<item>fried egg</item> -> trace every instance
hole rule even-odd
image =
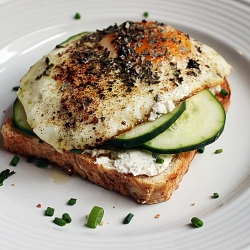
[[[230,67],[223,57],[210,47],[192,38],[180,31],[166,24],[155,22],[134,22],[128,21],[118,25],[114,25],[57,46],[48,54],[35,63],[21,80],[18,96],[24,107],[28,122],[38,137],[51,145],[60,152],[75,149],[83,149],[97,146],[138,125],[148,120],[153,106],[158,102],[165,103],[172,102],[176,105],[201,90],[222,84],[224,80],[230,73]]]

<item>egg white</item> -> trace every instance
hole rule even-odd
[[[113,91],[117,94],[107,93],[108,97],[100,101],[94,115],[98,121],[94,123],[87,123],[83,121],[77,120],[77,116],[82,114],[74,114],[76,117],[76,123],[74,127],[68,128],[64,127],[66,122],[60,115],[62,107],[62,85],[59,85],[54,76],[58,74],[57,65],[65,64],[69,58],[68,49],[75,45],[78,41],[73,41],[66,44],[55,49],[35,63],[20,81],[20,88],[17,94],[24,107],[27,116],[27,120],[36,135],[59,151],[70,150],[74,148],[83,149],[89,146],[94,146],[98,144],[97,141],[100,137],[104,141],[108,140],[146,120],[156,102],[155,95],[162,103],[170,101],[177,103],[205,88],[216,86],[224,82],[224,78],[230,74],[230,67],[223,57],[210,47],[192,38],[189,38],[192,50],[187,56],[179,57],[173,57],[171,60],[180,71],[178,77],[182,79],[181,83],[177,82],[173,88],[173,80],[175,76],[175,70],[170,64],[168,60],[163,60],[159,63],[153,63],[153,70],[158,72],[159,78],[159,83],[151,85],[143,84],[139,78],[135,83],[135,90],[125,96],[124,91],[119,95],[122,82],[118,79],[113,87]],[[199,62],[199,71],[196,76],[192,75],[187,67],[188,62],[191,58]],[[111,42],[108,39],[101,42],[102,47],[106,48],[111,51],[110,55],[116,58],[117,54]],[[166,25],[164,29],[175,29]],[[108,81],[108,78],[103,77],[101,81]],[[48,70],[48,60],[52,67]],[[119,69],[115,69],[114,74],[119,73]]]

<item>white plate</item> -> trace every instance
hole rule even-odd
[[[215,143],[207,147],[205,153],[196,157],[180,185],[169,201],[155,205],[139,205],[129,198],[103,189],[77,177],[62,179],[54,168],[48,169],[39,169],[33,164],[28,164],[23,157],[16,168],[8,166],[13,154],[4,151],[2,137],[0,137],[0,171],[6,168],[14,169],[17,173],[9,178],[0,189],[0,249],[7,249],[164,249],[240,249],[250,246],[250,153],[250,120],[248,114],[250,107],[250,54],[249,50],[250,40],[250,5],[240,1],[194,1],[178,0],[172,1],[152,0],[96,0],[72,1],[48,0],[37,1],[31,0],[1,0],[0,5],[0,91],[1,123],[12,114],[12,104],[16,94],[11,87],[19,85],[19,80],[32,64],[61,41],[74,34],[82,31],[100,29],[112,24],[130,20],[141,20],[145,11],[149,12],[149,19],[170,24],[213,47],[226,58],[232,66],[232,74],[229,78],[232,89],[232,102],[228,113],[225,131]],[[105,210],[104,225],[91,230],[85,226],[85,217],[94,205],[102,206]],[[59,227],[52,223],[52,219],[43,215],[47,206],[55,207],[55,216],[60,216],[64,212],[68,212],[73,218],[72,223],[64,227]],[[200,217],[204,222],[204,227],[197,229],[193,228],[188,224],[193,216]],[[121,221],[130,212],[135,215],[130,224],[124,226]],[[69,207],[66,203],[70,197],[78,198],[76,206]],[[212,192],[219,192],[220,199],[211,199]],[[82,17],[79,21],[73,18],[77,11]],[[214,151],[221,147],[224,153],[215,155]],[[37,203],[42,203],[42,208],[36,208]],[[155,214],[160,214],[160,218],[155,218]]]

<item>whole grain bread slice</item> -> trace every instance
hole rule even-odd
[[[104,188],[119,192],[119,193],[133,197],[137,202],[141,203],[152,204],[166,201],[170,198],[174,190],[178,188],[181,181],[184,175],[188,170],[189,166],[195,155],[196,151],[185,152],[174,155],[167,169],[158,175],[157,176],[149,177],[144,175],[134,176],[131,174],[119,173],[114,166],[105,167],[101,164],[95,164],[95,157],[93,157],[88,154],[77,154],[70,152],[60,153],[47,143],[41,143],[37,137],[28,135],[19,130],[14,124],[12,118],[8,118],[3,125],[1,130],[3,137],[5,149],[15,154],[26,157],[34,156],[38,159],[45,159],[61,168],[70,175],[77,173],[83,178],[88,180]],[[231,91],[228,83],[225,79],[224,83],[221,87],[227,90],[228,94],[227,96],[223,96],[219,93],[215,95],[227,111],[230,103]]]

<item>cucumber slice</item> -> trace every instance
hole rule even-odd
[[[111,140],[107,142],[108,145],[124,147],[125,148],[129,148],[137,146],[142,144],[154,138],[158,135],[165,131],[167,129],[180,117],[185,110],[186,108],[186,104],[187,103],[183,102],[181,104],[176,107],[173,111],[163,115],[159,118],[152,122],[148,122],[141,124],[137,126],[131,130],[120,135],[114,139]]]
[[[61,45],[65,44],[65,43],[79,39],[84,36],[89,34],[92,32],[81,32],[81,33],[74,35],[70,37],[66,40],[59,44]]]
[[[161,134],[153,139],[143,144],[142,147],[150,151],[157,153],[164,153],[173,154],[188,151],[194,150],[205,146],[215,141],[220,136],[223,131],[225,123],[226,117],[225,110],[221,104],[212,93],[208,90],[203,90],[194,96],[186,100],[186,111],[182,115],[171,127]]]
[[[18,98],[16,98],[16,99],[13,106],[13,113],[14,121],[17,127],[24,132],[30,135],[35,135],[32,129],[28,123],[27,121],[27,117],[24,109],[22,104]]]

